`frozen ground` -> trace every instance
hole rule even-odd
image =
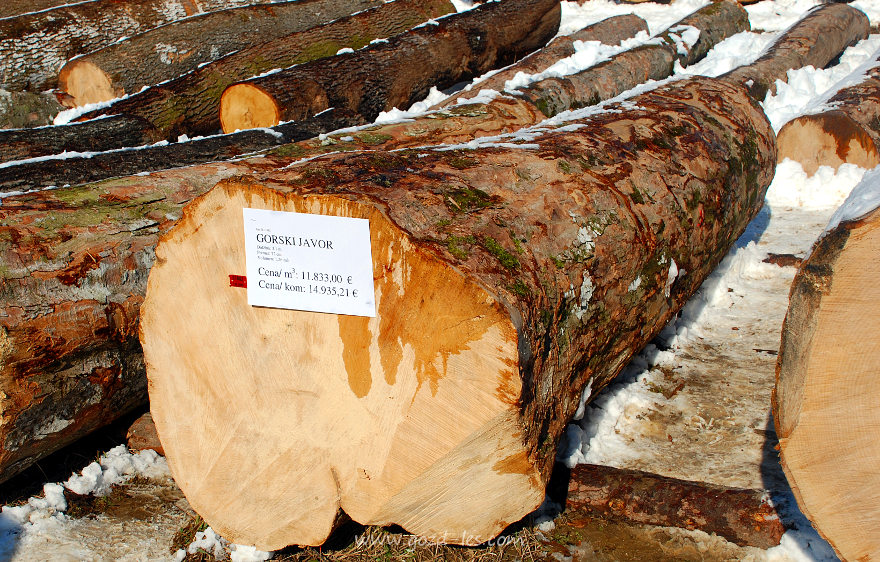
[[[797,164],[787,160],[779,165],[764,208],[714,274],[657,341],[635,359],[618,381],[587,406],[583,419],[571,425],[559,456],[569,463],[588,462],[640,469],[671,476],[749,488],[767,488],[781,505],[790,529],[780,546],[766,551],[740,547],[698,532],[664,531],[663,540],[651,538],[645,530],[618,529],[615,540],[641,541],[644,557],[718,560],[835,560],[833,553],[798,512],[780,470],[774,447],[776,440],[769,412],[779,334],[788,302],[788,290],[797,267],[789,262],[766,263],[771,254],[790,254],[802,259],[865,170],[846,165],[836,172],[826,168],[808,179]],[[118,482],[131,500],[120,504],[142,509],[119,508],[95,517],[70,518],[60,484],[46,484],[44,496],[32,498],[25,506],[4,507],[0,516],[0,560],[168,560],[179,558],[168,550],[174,532],[187,519],[186,504],[171,481],[164,460],[149,453],[133,455],[116,448],[62,485],[79,493],[106,493],[109,483]],[[790,73],[789,80],[763,102],[777,131],[789,118],[815,110],[853,73],[860,74],[880,46],[880,34],[848,50],[838,65],[827,70],[803,69]],[[714,75],[755,58],[776,36],[818,2],[811,0],[767,0],[747,7],[754,32],[739,34],[718,46],[707,61],[678,72]],[[707,2],[700,0],[677,0],[670,4],[619,5],[607,0],[591,0],[582,5],[564,2],[562,32],[569,32],[613,14],[635,12],[648,20],[652,32],[660,31]],[[269,554],[229,545],[207,529],[193,545],[236,560],[264,560]],[[575,60],[562,65],[572,68],[595,62],[610,53],[596,45],[584,44]],[[851,5],[864,9],[875,26],[880,22],[880,1],[858,0]],[[611,559],[585,543],[578,552],[586,559]],[[410,109],[409,114],[423,110],[441,97],[436,91],[429,102]],[[383,115],[385,120],[407,116],[400,112]]]

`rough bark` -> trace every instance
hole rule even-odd
[[[552,0],[507,0],[503,2],[487,3],[463,13],[454,14],[354,52],[337,55],[232,85],[221,96],[220,119],[224,131],[274,125],[281,121],[293,121],[305,118],[331,107],[356,111],[372,122],[381,111],[409,105],[425,97],[433,85],[441,89],[496,67],[506,65],[544,45],[557,31],[560,18],[560,4]],[[419,53],[418,64],[413,64],[412,53]]]
[[[821,113],[801,116],[785,124],[778,133],[779,159],[790,158],[801,163],[807,173],[813,175],[819,166],[826,165],[837,169],[842,163],[850,163],[869,169],[880,164],[880,67],[875,67],[867,73],[863,81],[841,90],[828,100],[826,106],[834,108]],[[873,56],[880,65],[880,51]]]
[[[447,0],[395,0],[372,9],[266,43],[261,44],[221,58],[184,76],[135,94],[111,104],[106,108],[83,115],[87,119],[106,114],[126,114],[145,118],[169,141],[182,134],[195,135],[213,134],[220,130],[219,109],[220,96],[225,88],[234,83],[276,68],[283,68],[337,53],[342,48],[361,48],[373,40],[391,36],[405,31],[420,23],[450,12],[453,6]]]
[[[54,87],[57,82],[57,70],[69,59],[76,55],[96,50],[120,39],[196,13],[239,5],[265,2],[246,0],[99,0],[68,5],[0,20],[0,85],[8,89],[38,91]]]
[[[162,143],[134,148],[60,155],[12,162],[0,166],[0,192],[21,191],[48,186],[76,185],[116,177],[229,159],[313,137],[344,125],[354,126],[362,122],[358,116],[344,116],[336,112],[330,112],[299,122],[279,125],[270,130],[247,130],[232,134],[205,137],[168,144]],[[125,116],[108,117],[111,123],[116,122],[124,134],[129,123],[138,120]],[[70,126],[71,138],[77,142],[76,133],[81,128]],[[87,127],[96,121],[89,121],[79,125]],[[115,143],[122,135],[107,140]],[[135,125],[133,135],[142,130]],[[101,131],[109,130],[104,124]]]
[[[773,416],[779,440],[782,466],[801,509],[842,558],[848,560],[868,560],[880,555],[880,536],[876,533],[880,522],[880,475],[876,469],[880,456],[880,443],[877,438],[878,418],[876,398],[880,390],[877,374],[880,369],[880,341],[876,336],[880,329],[880,260],[880,210],[875,209],[863,217],[841,223],[820,240],[800,267],[792,285],[789,308],[784,322],[773,403]]]
[[[659,80],[672,75],[675,61],[686,66],[699,60],[720,41],[739,32],[750,30],[747,12],[737,3],[729,0],[710,4],[684,18],[657,37],[658,43],[648,44],[622,52],[605,61],[578,73],[561,78],[547,78],[520,90],[519,94],[534,104],[547,116],[552,116],[567,110],[592,105],[611,98],[648,80]],[[681,29],[689,26],[698,29],[701,33],[696,42],[689,47],[680,39]]]
[[[505,82],[514,78],[517,73],[535,74],[546,69],[561,59],[571,56],[575,53],[574,41],[598,41],[604,44],[617,45],[625,39],[633,37],[640,32],[649,32],[647,24],[642,18],[632,14],[613,16],[588,26],[569,35],[556,37],[544,47],[510,66],[495,73],[484,80],[474,83],[458,96],[452,96],[439,106],[445,107],[459,99],[468,98],[468,93],[478,92],[484,88],[500,92],[504,90]]]
[[[50,124],[56,115],[64,108],[52,94],[0,90],[0,129],[21,128],[44,126]]]
[[[0,6],[0,18],[7,18],[56,7],[71,3],[70,0],[5,0]]]
[[[472,151],[430,150],[331,155],[292,166],[266,166],[271,159],[242,162],[254,171],[223,182],[189,206],[173,231],[163,237],[142,314],[141,331],[149,372],[152,413],[173,472],[193,507],[225,538],[263,548],[323,542],[339,510],[368,525],[398,523],[411,532],[455,542],[483,541],[540,504],[558,441],[588,381],[596,393],[664,326],[724,255],[760,207],[775,166],[775,138],[766,117],[744,88],[705,78],[674,83],[633,99],[633,107],[568,123],[581,126],[538,134],[516,147],[487,145]],[[377,290],[375,319],[248,307],[245,290],[228,286],[228,275],[245,272],[241,238],[242,206],[370,217]],[[218,404],[248,396],[250,408],[218,408]],[[271,473],[273,477],[257,481],[247,475]],[[319,411],[322,404],[332,404],[332,416]],[[211,373],[210,385],[198,374]]]
[[[766,491],[735,488],[666,477],[642,471],[587,464],[580,464],[572,469],[565,509],[568,520],[576,525],[578,519],[606,519],[653,525],[694,529],[716,534],[741,546],[750,546],[765,549],[778,545],[785,530],[775,509],[769,502],[769,495]]]
[[[61,68],[58,78],[58,88],[69,94],[75,106],[107,101],[180,76],[205,63],[256,44],[268,42],[381,4],[381,0],[294,0],[268,5],[252,5],[206,13],[158,27],[71,60]]]
[[[768,92],[775,93],[775,80],[787,81],[787,71],[810,65],[816,68],[823,68],[835,59],[848,47],[868,37],[870,22],[863,12],[846,4],[828,4],[815,8],[780,37],[770,49],[753,64],[732,70],[722,77],[737,83],[746,84],[755,99],[763,100]]]

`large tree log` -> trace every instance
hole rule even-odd
[[[279,122],[299,120],[331,107],[357,111],[370,122],[382,111],[398,106],[407,106],[425,97],[432,86],[444,88],[493,68],[506,65],[546,44],[557,31],[560,19],[560,4],[552,0],[506,0],[502,2],[487,3],[466,12],[449,16],[357,51],[330,57],[232,85],[223,92],[220,105],[220,119],[224,132],[255,127],[273,126]],[[413,53],[418,53],[418,64],[413,64]]]
[[[99,0],[92,2],[82,2],[0,20],[0,85],[9,89],[38,91],[53,87],[57,82],[57,70],[71,57],[103,47],[119,39],[199,12],[255,3],[264,3],[270,0]]]
[[[591,116],[513,147],[488,146],[472,151],[429,150],[334,155],[224,181],[185,209],[183,217],[159,245],[141,318],[141,334],[150,380],[151,409],[174,475],[195,509],[225,538],[265,549],[324,542],[340,509],[363,524],[398,524],[415,533],[459,544],[487,540],[541,503],[556,446],[588,380],[596,391],[606,385],[694,292],[759,209],[775,166],[775,137],[764,114],[743,87],[703,78],[675,83],[633,99],[633,108]],[[242,207],[369,218],[377,317],[352,317],[247,306],[246,290],[229,286],[229,275],[245,273]]]
[[[723,76],[737,83],[747,84],[754,99],[763,100],[768,92],[775,93],[775,80],[787,81],[787,70],[810,66],[822,69],[837,57],[848,47],[868,37],[870,23],[864,12],[845,4],[827,4],[815,8],[791,28],[772,45],[770,49],[753,64],[737,68]]]
[[[7,18],[56,7],[71,3],[70,0],[5,0],[0,6],[0,18]]]
[[[844,560],[869,560],[880,556],[880,472],[876,469],[880,460],[880,414],[876,405],[880,388],[880,305],[880,208],[845,221],[823,236],[799,269],[792,286],[788,312],[784,323],[773,403],[773,416],[779,440],[782,465],[802,512]],[[880,178],[875,171],[859,186],[873,189],[873,206],[880,204]]]
[[[742,489],[666,477],[637,470],[621,469],[608,466],[580,464],[572,468],[565,508],[568,521],[575,524],[579,520],[600,518],[634,523],[702,530],[708,533],[714,533],[741,546],[752,546],[765,549],[778,545],[785,530],[776,510],[769,502],[769,494],[764,490]],[[144,438],[145,445],[151,444]],[[148,436],[148,431],[140,430]]]
[[[505,83],[515,77],[517,73],[535,74],[546,69],[561,59],[571,56],[576,52],[574,45],[575,41],[598,41],[604,44],[613,45],[619,44],[625,39],[633,37],[639,33],[649,31],[647,24],[642,18],[633,14],[627,14],[610,17],[583,28],[569,35],[558,36],[544,47],[511,65],[478,82],[471,84],[466,91],[445,100],[440,106],[445,107],[459,100],[469,98],[468,93],[476,93],[483,89],[488,89],[500,92],[504,90]]]
[[[779,159],[790,158],[801,163],[806,173],[812,176],[821,165],[837,168],[844,163],[851,163],[869,169],[880,164],[880,66],[870,70],[858,84],[842,89],[829,99],[825,106],[833,108],[820,113],[801,116],[785,124],[778,133]],[[872,58],[880,65],[880,50]]]
[[[295,0],[265,5],[250,5],[202,14],[155,28],[71,60],[60,69],[57,86],[72,97],[73,104],[77,106],[110,100],[177,77],[221,56],[261,43],[268,42],[381,4],[382,0]]]
[[[64,109],[53,94],[47,93],[38,93],[0,90],[0,129],[21,128],[44,126],[50,124],[57,114]],[[0,147],[4,142],[0,140]]]
[[[164,137],[171,140],[182,134],[195,135],[212,134],[220,130],[219,109],[220,96],[225,88],[234,83],[276,68],[284,68],[334,54],[343,48],[361,48],[373,41],[401,33],[424,21],[449,13],[454,9],[448,0],[397,0],[347,17],[228,55],[181,77],[134,94],[111,104],[105,108],[83,115],[84,120],[108,114],[125,114],[144,118]]]
[[[696,62],[720,41],[737,33],[750,29],[748,15],[738,3],[729,1],[713,2],[684,18],[656,38],[654,42],[617,54],[610,59],[581,72],[562,78],[547,78],[520,90],[519,94],[534,104],[547,116],[552,116],[566,110],[592,105],[611,98],[648,80],[658,80],[673,75],[675,61],[685,66]],[[699,31],[699,35],[691,45],[681,38],[690,27]]]

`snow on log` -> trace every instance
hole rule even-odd
[[[180,77],[131,95],[106,107],[83,115],[84,120],[108,114],[125,114],[144,118],[165,138],[172,141],[182,134],[193,135],[213,134],[220,130],[219,110],[220,96],[225,88],[235,82],[279,68],[284,68],[334,54],[344,48],[360,49],[370,42],[401,33],[423,22],[452,12],[452,4],[447,0],[396,0],[313,28],[295,33],[230,54]]]
[[[850,163],[869,169],[880,164],[880,66],[859,77],[859,83],[840,90],[826,102],[825,107],[832,108],[819,113],[800,116],[786,123],[778,132],[779,159],[790,158],[801,163],[806,173],[812,176],[822,164],[837,169],[842,163]],[[880,50],[872,57],[876,64],[880,64]]]
[[[40,91],[56,86],[58,69],[73,56],[99,49],[124,37],[131,36],[151,28],[204,11],[268,1],[234,0],[99,0],[91,2],[80,2],[0,20],[0,86],[12,90]]]
[[[877,407],[877,397],[880,393],[880,304],[880,172],[870,171],[844,204],[845,219],[826,233],[800,267],[792,285],[790,303],[783,327],[773,404],[773,416],[779,440],[782,465],[800,508],[844,560],[870,560],[880,555],[880,473],[877,468],[880,457],[880,411]]]
[[[234,84],[224,91],[220,103],[220,121],[225,132],[256,127],[270,127],[282,121],[293,121],[305,118],[332,107],[357,111],[371,122],[381,112],[397,107],[406,107],[424,98],[432,87],[445,88],[496,67],[506,65],[546,44],[558,30],[561,10],[559,2],[552,0],[506,0],[502,2],[485,3],[471,10],[429,22],[410,31],[351,53],[337,55]],[[418,53],[418,64],[413,63],[413,53]]]
[[[583,28],[569,35],[558,36],[544,47],[511,65],[468,87],[467,91],[451,96],[439,106],[444,107],[477,93],[483,89],[487,89],[502,92],[507,81],[513,79],[517,73],[534,74],[541,72],[560,60],[574,54],[576,50],[574,45],[575,41],[597,41],[609,45],[618,45],[624,40],[635,36],[640,32],[648,33],[649,29],[645,20],[634,14],[625,14],[610,17]]]
[[[566,110],[597,104],[649,80],[660,80],[673,74],[675,61],[686,66],[699,60],[720,41],[737,33],[750,29],[748,14],[738,3],[725,0],[711,3],[679,21],[647,44],[620,53],[581,72],[560,78],[548,78],[521,89],[517,92],[534,104],[547,116],[553,116]]]
[[[755,63],[735,69],[722,76],[737,83],[746,84],[755,99],[763,100],[768,92],[775,92],[775,80],[787,81],[787,71],[811,65],[816,68],[823,68],[835,59],[848,47],[868,37],[870,22],[863,12],[846,4],[835,3],[818,6],[785,32]]]
[[[193,507],[225,538],[269,550],[292,544],[322,544],[341,510],[364,524],[398,524],[417,534],[452,543],[480,543],[540,505],[557,445],[588,381],[596,393],[665,325],[721,259],[760,207],[776,163],[775,137],[767,119],[742,86],[699,77],[671,84],[632,99],[632,103],[566,123],[566,127],[472,150],[429,149],[330,155],[292,165],[271,165],[271,158],[240,162],[254,171],[224,181],[189,205],[173,230],[162,236],[141,315],[141,335],[148,371],[152,414],[174,475]],[[244,274],[243,207],[369,218],[376,294],[374,318],[315,313],[248,306],[246,289],[230,286],[230,275]]]
[[[107,101],[180,76],[209,61],[253,45],[271,41],[381,4],[383,0],[295,0],[265,5],[251,5],[201,14],[176,22],[172,22],[75,58],[62,67],[58,76],[58,88],[71,96],[74,106]]]
[[[587,464],[580,464],[572,467],[565,509],[567,522],[576,526],[578,521],[596,519],[624,521],[631,523],[702,530],[707,533],[714,533],[741,546],[752,546],[765,549],[778,545],[785,530],[776,510],[769,501],[769,494],[764,490],[734,488],[667,477],[642,471]]]

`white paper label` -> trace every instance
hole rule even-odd
[[[369,220],[355,218],[243,208],[245,242],[248,304],[258,306],[371,317],[375,317],[375,299],[369,226]]]

